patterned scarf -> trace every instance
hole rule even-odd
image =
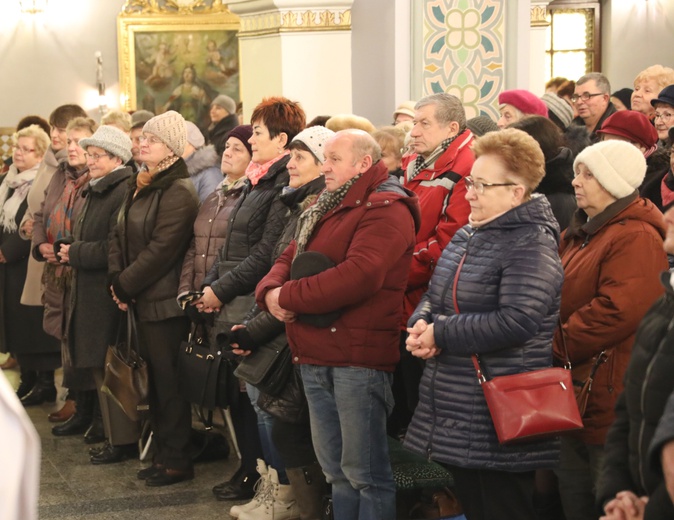
[[[255,163],[251,161],[247,167],[245,173],[246,177],[250,180],[252,186],[256,186],[260,179],[266,175],[271,166],[290,153],[290,152],[286,150],[280,155],[263,164]]]
[[[232,190],[240,188],[244,184],[247,179],[245,175],[235,180],[230,180],[226,177],[216,188],[216,192],[218,196],[218,203],[220,206],[224,203],[224,199],[228,192]]]
[[[447,149],[450,145],[460,134],[458,134],[444,140],[431,154],[426,160],[420,154],[415,159],[413,172],[409,176],[408,181],[413,180],[420,172],[433,166],[435,162]]]
[[[325,190],[319,196],[315,204],[310,207],[301,214],[298,220],[295,235],[295,240],[297,244],[295,256],[304,252],[309,239],[311,236],[315,227],[327,212],[336,207],[344,198],[351,187],[362,175],[357,175],[333,192]]]
[[[170,155],[160,161],[154,169],[150,170],[144,165],[136,177],[136,185],[137,187],[134,196],[134,198],[141,189],[149,185],[157,174],[165,170],[178,161],[179,157],[175,155]]]
[[[0,186],[0,203],[4,205],[0,209],[0,223],[4,232],[11,233],[17,231],[16,215],[21,205],[25,199],[34,180],[38,169],[39,163],[33,167],[22,172],[18,172],[16,166],[12,165]],[[14,190],[10,197],[9,195],[10,190]]]

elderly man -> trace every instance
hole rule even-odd
[[[386,166],[380,160],[380,148],[371,136],[360,130],[345,130],[338,133],[326,143],[323,168],[326,188],[314,205],[303,213],[298,222],[295,238],[257,288],[256,297],[259,305],[287,323],[287,333],[295,363],[299,363],[309,405],[313,441],[320,464],[332,487],[335,518],[393,520],[395,516],[395,490],[386,441],[386,417],[392,406],[390,378],[399,356],[398,347],[399,327],[402,314],[402,300],[413,252],[419,213],[416,197],[389,178]],[[291,279],[291,274],[311,255],[321,257],[331,266],[315,275]]]
[[[211,103],[209,115],[211,120],[211,125],[208,131],[208,142],[214,146],[218,157],[222,157],[225,147],[226,136],[230,130],[239,125],[239,121],[236,112],[236,102],[230,97],[221,93]]]
[[[415,106],[414,126],[410,133],[412,146],[415,154],[403,159],[404,176],[403,181],[405,187],[417,194],[422,214],[422,222],[416,236],[416,243],[404,300],[404,311],[400,325],[401,335],[400,349],[401,361],[395,375],[394,390],[396,405],[388,432],[394,435],[403,432],[410,421],[418,400],[418,389],[423,369],[423,363],[412,356],[405,350],[406,321],[414,311],[426,290],[434,268],[443,250],[457,231],[467,223],[470,207],[465,198],[466,188],[463,179],[469,174],[475,159],[470,149],[473,142],[473,134],[467,129],[465,111],[460,99],[450,94],[442,93],[423,97]]]
[[[578,125],[584,125],[589,132],[592,143],[600,142],[600,136],[596,133],[601,127],[605,119],[616,112],[616,108],[610,101],[611,90],[609,81],[603,74],[594,72],[583,76],[576,82],[575,91],[571,99],[577,109],[578,115],[572,122]]]

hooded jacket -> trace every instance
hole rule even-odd
[[[223,175],[220,169],[220,159],[212,145],[210,145],[195,150],[185,161],[190,177],[194,185],[201,204],[211,194],[223,179]]]
[[[433,324],[435,343],[440,349],[439,355],[427,361],[419,388],[419,402],[405,438],[406,448],[433,460],[466,468],[508,471],[525,471],[554,466],[558,458],[558,441],[550,440],[503,446],[499,444],[489,411],[471,359],[471,354],[479,354],[482,367],[489,377],[508,375],[550,367],[552,362],[552,337],[556,327],[563,274],[557,251],[559,228],[546,197],[535,195],[531,199],[477,229],[467,225],[457,233],[441,256],[427,292],[409,321],[410,327],[420,319]],[[457,269],[464,254],[465,258],[456,287],[456,313],[453,295]]]
[[[554,343],[555,356],[560,366],[567,362],[561,337],[563,333],[572,367],[578,367],[593,362],[592,357],[605,350],[609,360],[600,365],[595,376],[584,420],[584,430],[569,434],[588,444],[601,445],[614,418],[614,408],[618,397],[623,389],[623,379],[630,357],[636,329],[648,309],[663,292],[658,275],[668,267],[663,245],[665,232],[662,214],[649,200],[640,198],[635,190],[632,195],[618,200],[588,222],[585,211],[578,209],[559,247],[565,275],[560,313],[561,328],[556,331]]]
[[[295,363],[329,366],[355,366],[392,372],[399,359],[399,326],[402,313],[402,302],[420,218],[417,197],[389,177],[386,168],[380,160],[354,182],[339,206],[327,212],[316,226],[306,246],[306,251],[317,251],[329,257],[336,266],[316,275],[290,281],[290,270],[297,242],[291,243],[257,287],[256,299],[259,306],[266,311],[265,296],[270,289],[281,287],[279,302],[282,308],[301,314],[323,314],[340,310],[340,316],[328,327],[320,328],[298,321],[285,324]]]

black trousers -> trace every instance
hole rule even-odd
[[[456,493],[463,507],[465,516],[469,520],[536,520],[537,516],[534,507],[533,499],[534,495],[534,471],[524,472],[510,472],[490,470],[469,469],[448,465],[443,465],[451,472],[454,477]]]
[[[178,391],[177,357],[181,341],[187,337],[189,326],[187,318],[178,317],[156,322],[137,321],[137,326],[141,355],[148,364],[150,383],[149,399],[150,403],[150,421],[153,433],[153,438],[156,448],[153,462],[164,466],[170,469],[183,470],[189,469],[192,465],[189,449],[191,426],[191,409],[189,403],[182,398]]]
[[[317,461],[317,457],[313,445],[311,434],[310,422],[296,424],[285,422],[274,417],[272,432],[272,439],[279,454],[286,468],[295,468],[309,466]]]

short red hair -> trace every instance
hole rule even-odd
[[[296,135],[305,128],[306,122],[306,115],[299,103],[291,101],[284,97],[272,97],[264,99],[254,110],[251,117],[251,123],[261,122],[267,127],[271,139],[282,133],[286,133],[287,137],[286,148]]]

